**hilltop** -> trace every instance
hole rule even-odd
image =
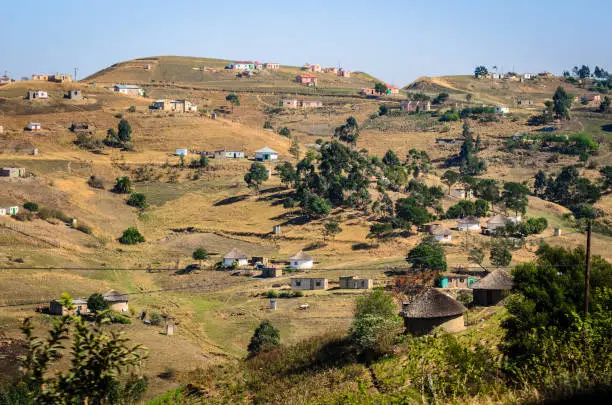
[[[338,94],[357,94],[362,87],[371,87],[379,80],[365,73],[353,71],[351,77],[340,77],[333,73],[316,73],[318,80],[318,85],[316,89],[310,89],[295,82],[296,75],[305,73],[300,67],[281,65],[278,70],[270,70],[266,69],[257,72],[250,78],[239,78],[236,71],[224,68],[233,61],[219,59],[177,56],[155,56],[116,63],[85,78],[83,82],[95,82],[101,84],[129,83],[146,86],[165,85],[188,85],[200,89],[235,91],[278,92],[295,92],[307,94],[316,94],[322,92]]]

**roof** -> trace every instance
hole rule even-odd
[[[253,64],[253,62],[251,61],[235,61],[231,63],[235,64]]]
[[[463,223],[467,224],[469,223],[473,224],[475,223],[480,224],[480,223],[479,219],[472,216],[467,216],[469,217],[462,218],[457,221],[459,223]]]
[[[114,87],[121,89],[140,89],[140,86],[134,85],[115,85]]]
[[[30,122],[29,125],[39,125],[40,127],[40,123],[38,122]]]
[[[467,309],[459,302],[435,289],[430,289],[405,306],[402,315],[407,318],[435,318],[459,315],[463,314]]]
[[[480,280],[471,286],[472,289],[487,290],[508,290],[512,289],[514,283],[510,274],[505,271],[501,269],[497,269]]]
[[[310,255],[301,251],[296,254],[290,257],[289,259],[295,261],[312,261],[313,259],[314,258]]]
[[[267,147],[265,147],[261,149],[256,151],[256,153],[269,153],[278,154],[278,152],[266,146]]]
[[[74,298],[71,300],[73,305],[85,305],[87,304],[87,300],[83,298]],[[62,304],[61,303],[59,299],[55,299],[51,301]]]
[[[451,235],[452,233],[449,229],[442,225],[438,224],[432,224],[429,229],[429,233],[433,235]]]
[[[499,214],[492,217],[487,221],[487,225],[496,224],[500,224],[505,225],[505,223],[509,220],[504,216]]]
[[[234,248],[223,257],[227,260],[231,259],[236,260],[244,259],[248,259],[247,255],[239,251],[235,248]]]
[[[110,290],[103,294],[103,296],[104,300],[110,302],[127,302],[129,297],[125,294],[120,293],[119,291],[114,290]]]
[[[316,75],[308,74],[303,74],[299,75],[299,77],[306,78],[314,78],[318,77]]]

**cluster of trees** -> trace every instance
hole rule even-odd
[[[439,104],[444,104],[449,98],[450,97],[448,93],[444,92],[440,92],[432,101],[432,104],[438,105]]]
[[[593,204],[601,198],[602,189],[607,191],[606,178],[604,173],[603,185],[598,185],[592,182],[588,179],[580,176],[577,168],[573,166],[566,166],[555,176],[552,175],[547,178],[543,171],[539,170],[535,177],[534,188],[534,193],[544,199],[560,204],[572,210],[575,214],[584,211],[583,205],[588,205]],[[609,166],[602,169],[603,173],[609,172]]]
[[[509,139],[506,143],[506,147],[510,150],[517,148],[543,151],[569,155],[574,156],[579,156],[581,161],[587,161],[588,157],[596,153],[599,149],[599,145],[590,137],[582,133],[572,134],[570,135],[549,133],[547,134],[527,136],[525,133],[518,139]]]
[[[346,121],[346,123],[336,128],[334,132],[333,137],[354,147],[356,146],[356,143],[359,137],[359,126],[357,120],[353,117],[349,117]]]
[[[117,132],[115,129],[111,128],[107,131],[107,135],[104,140],[104,144],[110,147],[114,147],[129,150],[133,147],[131,145],[132,133],[132,129],[128,121],[122,118],[118,124]]]
[[[581,79],[589,78],[590,77],[594,77],[600,79],[605,79],[610,77],[610,74],[605,70],[596,65],[592,72],[589,66],[585,65],[581,65],[580,67],[574,66],[571,71],[564,71],[563,74],[565,77],[569,77],[572,75]]]
[[[482,142],[479,136],[475,139],[468,123],[464,121],[462,134],[464,139],[459,153],[458,155],[451,157],[446,161],[446,166],[459,166],[461,174],[471,176],[478,175],[486,172],[487,168],[486,162],[482,159],[478,158],[477,153],[479,152]]]
[[[545,125],[551,123],[556,119],[561,119],[570,120],[570,110],[574,96],[566,91],[563,86],[559,86],[554,93],[552,100],[547,100],[545,103],[546,108],[542,114],[533,116],[529,119],[528,124],[533,125]]]
[[[487,216],[489,212],[489,202],[485,200],[481,199],[477,199],[474,203],[470,200],[463,200],[456,204],[448,208],[445,214],[445,218],[451,219],[462,218],[469,217],[467,216],[483,217]]]
[[[529,218],[525,221],[517,223],[510,222],[506,224],[504,228],[496,230],[496,235],[503,236],[520,237],[524,237],[530,235],[540,234],[546,229],[548,225],[548,221],[543,217],[538,218]]]

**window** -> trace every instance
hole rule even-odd
[[[295,283],[296,286],[299,287],[301,286],[301,282],[300,280],[296,280]]]
[[[315,283],[316,287],[320,287],[321,285],[321,281],[316,281]]]

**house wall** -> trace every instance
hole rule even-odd
[[[451,241],[452,239],[452,235],[435,235],[434,237],[436,241],[440,242],[447,241]]]
[[[290,261],[290,266],[291,268],[300,269],[308,269],[313,267],[313,261],[311,260],[307,261]]]
[[[477,231],[481,229],[480,226],[480,224],[471,224],[467,223],[469,224],[462,224],[457,226],[458,230],[460,231],[464,231],[466,230],[471,231],[475,230]]]
[[[273,160],[277,160],[278,158],[278,154],[272,153],[256,153],[255,155],[255,159],[260,161]]]
[[[237,260],[231,259],[224,259],[223,262],[224,266],[232,266],[234,261],[237,261],[239,266],[244,266],[248,265],[248,259],[241,259]]]
[[[435,329],[438,328],[445,330],[446,332],[453,333],[465,330],[465,326],[463,314],[457,315],[447,317],[429,318],[404,318],[404,322],[407,333],[415,335],[422,335],[430,333]]]
[[[273,278],[282,276],[282,269],[278,268],[264,268],[262,272],[262,277],[267,278]]]
[[[492,306],[496,305],[510,293],[506,290],[491,290],[473,289],[473,301],[475,305],[480,306]]]
[[[109,309],[116,312],[127,312],[128,310],[128,303],[127,301],[125,302],[118,302],[110,303],[109,301]]]

